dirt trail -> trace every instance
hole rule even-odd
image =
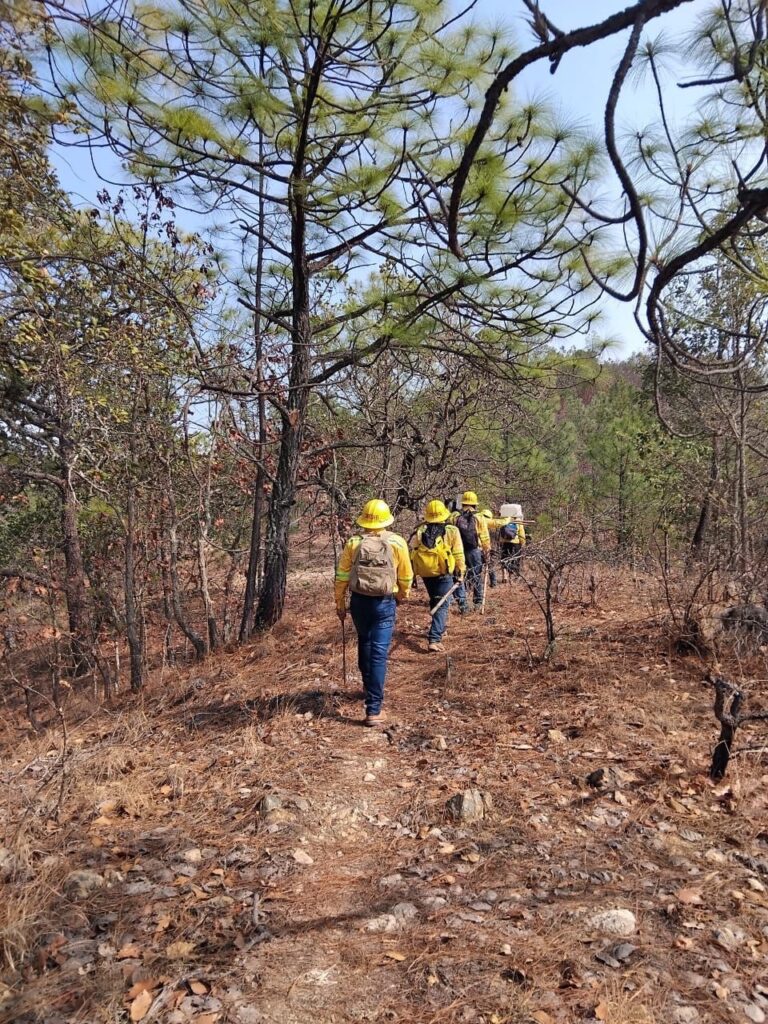
[[[2,938],[17,971],[7,969],[0,1021],[93,1022],[137,1019],[174,1024],[327,1024],[370,1021],[519,1023],[604,1020],[615,1023],[759,1021],[768,1017],[768,829],[764,762],[758,756],[735,761],[730,785],[712,789],[705,774],[715,729],[700,664],[670,656],[650,618],[642,581],[617,577],[597,610],[575,602],[557,609],[564,636],[552,664],[537,663],[543,645],[540,615],[520,586],[491,591],[486,617],[451,615],[448,655],[426,655],[424,591],[400,615],[386,698],[394,723],[382,733],[362,728],[352,644],[349,687],[342,688],[339,632],[326,589],[302,593],[270,638],[172,679],[136,704],[73,722],[59,824],[46,815],[58,799],[57,738],[8,738],[6,834],[17,833],[15,879],[6,883]],[[454,821],[445,810],[450,797],[473,788],[485,798],[480,821]],[[617,908],[633,914],[637,927],[612,935],[593,916]],[[92,872],[92,887],[74,880],[74,870]],[[591,787],[585,777],[601,768],[603,785]]]

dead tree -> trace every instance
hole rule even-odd
[[[714,713],[721,726],[720,736],[714,749],[710,769],[710,776],[714,781],[724,778],[732,752],[737,728],[746,722],[768,720],[768,712],[757,712],[753,714],[745,714],[746,694],[729,681],[719,676],[711,676],[705,681],[715,689]]]

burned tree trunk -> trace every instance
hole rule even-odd
[[[741,720],[741,713],[746,696],[732,684],[721,677],[715,677],[709,680],[715,689],[714,713],[721,726],[720,736],[714,749],[710,769],[710,776],[714,781],[724,778],[731,755],[736,732]]]

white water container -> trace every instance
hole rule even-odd
[[[523,521],[523,514],[521,505],[514,503],[506,503],[501,505],[500,512],[500,516],[503,518],[507,518]]]

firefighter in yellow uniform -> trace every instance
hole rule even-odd
[[[411,540],[411,558],[415,575],[423,578],[429,597],[430,610],[441,605],[432,616],[428,636],[428,651],[439,652],[443,650],[442,639],[446,629],[451,598],[447,596],[455,584],[462,579],[465,569],[464,551],[460,533],[457,528],[449,523],[450,512],[441,500],[431,500],[426,506],[423,523],[417,529]]]
[[[374,727],[384,724],[385,716],[382,710],[388,657],[396,620],[396,607],[408,597],[413,580],[413,574],[407,544],[404,538],[388,530],[394,520],[386,501],[373,499],[366,503],[356,522],[363,532],[350,537],[341,554],[335,576],[335,599],[338,618],[343,622],[346,616],[346,592],[351,590],[350,611],[358,637],[358,664],[362,678],[366,709],[365,726]]]
[[[496,567],[500,559],[500,546],[499,533],[502,527],[510,521],[507,518],[495,517],[492,510],[486,508],[480,514],[487,522],[491,544],[489,559],[489,571],[488,576],[490,588],[496,587],[498,581],[497,576]]]
[[[457,592],[457,600],[462,614],[469,612],[470,608],[467,598],[467,590],[472,592],[475,608],[483,605],[483,566],[490,555],[491,543],[486,519],[477,513],[478,502],[477,493],[466,490],[462,496],[462,511],[455,517],[454,522],[461,535],[466,563],[465,581]]]

